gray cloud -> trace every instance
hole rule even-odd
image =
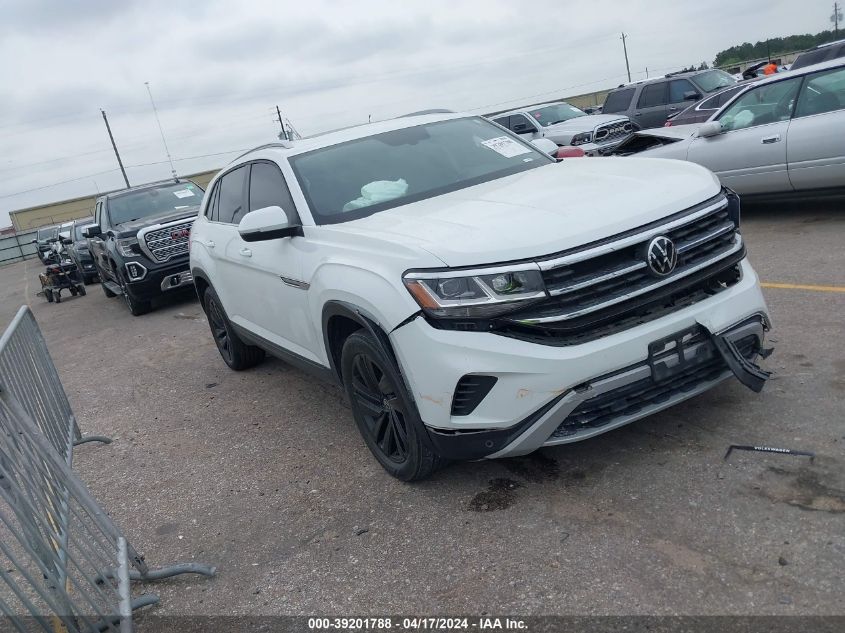
[[[127,165],[157,163],[165,159],[143,82],[150,81],[173,156],[181,159],[243,148],[275,138],[274,107],[277,103],[303,132],[310,133],[435,106],[465,109],[513,105],[538,94],[540,100],[607,87],[625,79],[619,31],[627,32],[632,73],[637,77],[711,59],[719,49],[744,41],[827,28],[827,12],[796,11],[793,0],[712,0],[708,3],[680,3],[668,0],[626,0],[624,12],[605,3],[561,3],[554,0],[537,0],[529,5],[501,0],[429,0],[419,3],[363,0],[353,3],[328,0],[291,1],[165,0],[6,0],[0,25],[0,84],[5,88],[0,108],[0,226],[6,223],[5,211],[118,185],[120,180],[98,110],[106,108]],[[191,171],[221,165],[229,156],[180,160],[177,168]],[[129,168],[132,181],[168,175],[166,164]],[[44,185],[79,178],[69,184],[41,189]],[[39,187],[29,194],[8,195]]]

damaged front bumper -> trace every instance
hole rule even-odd
[[[733,376],[755,391],[760,391],[769,374],[758,367],[754,361],[772,352],[763,347],[769,324],[766,315],[760,312],[715,334],[700,324],[656,340],[649,345],[647,359],[623,369],[591,379],[566,391],[512,427],[472,432],[427,428],[433,448],[445,457],[455,459],[501,458],[528,454],[542,447],[577,442],[610,431],[667,408],[704,392]]]

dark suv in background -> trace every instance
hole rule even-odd
[[[603,114],[623,114],[628,116],[633,123],[641,129],[645,129],[663,126],[668,117],[709,94],[731,86],[737,83],[735,78],[722,70],[711,69],[699,71],[672,73],[665,76],[620,86],[609,93],[604,103]]]
[[[67,253],[76,264],[85,284],[92,283],[97,277],[97,272],[88,246],[88,242],[83,233],[84,228],[94,222],[93,217],[88,217],[75,220],[72,224],[69,237],[70,243],[66,247]]]
[[[170,290],[193,284],[188,262],[188,249],[190,229],[196,217],[204,191],[192,181],[177,179],[127,189],[103,196],[96,201],[94,221],[84,229],[83,234],[88,240],[91,253],[106,296],[122,295],[132,315],[138,316],[150,311],[152,299]]]

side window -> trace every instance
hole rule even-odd
[[[697,108],[699,110],[717,110],[720,104],[720,99],[721,95],[716,95],[701,102]]]
[[[101,210],[102,204],[103,203],[99,202],[95,204],[94,223],[99,225],[101,221]]]
[[[666,104],[666,82],[656,82],[658,83],[649,84],[644,87],[637,103],[637,108],[646,108],[664,105]]]
[[[788,120],[791,115],[798,89],[802,80],[800,76],[791,79],[764,85],[748,91],[741,96],[723,112],[719,118],[724,130],[736,130]]]
[[[494,119],[494,122],[508,129],[510,129],[510,127],[509,123],[510,117],[508,116],[503,116],[505,117],[500,117],[496,119]]]
[[[677,79],[669,82],[669,92],[668,103],[674,104],[685,102],[685,94],[689,92],[700,93],[691,82],[685,79]]]
[[[218,205],[220,185],[219,180],[215,185],[209,197],[209,201],[205,211],[205,216],[211,221],[218,221]]]
[[[280,206],[286,214],[290,223],[298,223],[298,218],[291,195],[283,175],[277,166],[267,162],[252,163],[250,178],[248,212],[270,206]],[[240,222],[240,217],[235,221]]]
[[[845,108],[845,68],[838,68],[833,70],[807,76],[799,98],[795,115],[797,117],[808,116],[830,112]]]
[[[635,88],[628,88],[626,89],[618,90],[610,93],[606,98],[603,108],[603,113],[614,113],[626,111],[629,107],[635,91]]]
[[[537,130],[537,123],[531,121],[528,117],[521,115],[514,115],[510,117],[510,129],[516,133],[525,133],[535,131]]]
[[[236,223],[235,217],[239,218],[243,216],[244,188],[247,172],[247,166],[236,169],[224,175],[220,180],[218,184],[219,193],[216,202],[216,221],[226,223]]]

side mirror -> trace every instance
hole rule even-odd
[[[558,151],[558,147],[556,143],[547,138],[539,138],[529,142],[541,151],[554,157]]]
[[[289,237],[302,234],[301,226],[290,224],[286,214],[279,206],[270,206],[247,213],[241,220],[238,226],[238,231],[242,239],[248,242],[263,241]]]
[[[93,238],[102,235],[101,227],[97,224],[93,224],[85,227],[82,232],[84,238]]]
[[[533,133],[537,133],[537,128],[527,123],[518,123],[513,126],[512,131],[517,134]]]
[[[697,101],[702,98],[701,94],[695,91],[686,91],[683,96],[685,101]]]
[[[701,125],[698,129],[698,136],[704,138],[713,137],[722,133],[723,131],[722,125],[720,121],[710,121]]]

